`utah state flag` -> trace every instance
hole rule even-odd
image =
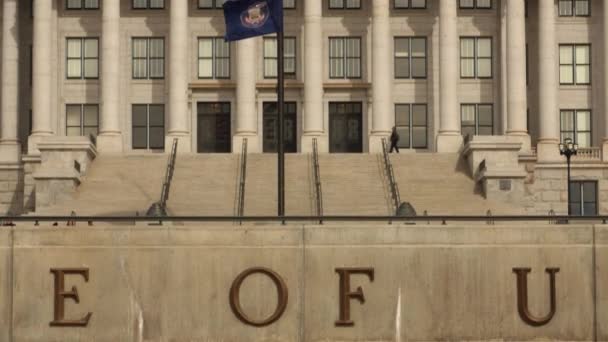
[[[226,41],[233,41],[282,31],[283,27],[283,0],[228,0],[223,4],[226,26],[226,33],[225,37]]]

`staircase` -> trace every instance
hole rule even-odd
[[[143,215],[151,204],[159,200],[167,161],[167,154],[152,155],[101,155],[94,161],[73,199],[37,211],[32,215],[69,215],[73,211],[78,215]],[[479,193],[464,164],[456,154],[404,154],[390,154],[402,201],[410,202],[421,216],[426,209],[429,215],[485,215],[490,208],[493,215],[508,214],[521,214],[522,210],[507,204],[488,201]],[[324,215],[393,215],[394,209],[381,155],[371,154],[320,154],[319,159],[321,180],[323,191]],[[232,216],[236,214],[239,156],[232,154],[178,155],[167,207],[168,215]],[[277,154],[248,154],[244,212],[245,216],[275,216],[277,212]],[[315,205],[312,154],[286,154],[286,215],[309,216],[315,214]]]
[[[456,154],[426,153],[416,154],[390,154],[402,202],[410,202],[416,210],[418,215],[422,215],[425,210],[431,215],[470,215],[485,216],[489,208],[493,215],[523,214],[523,209],[506,203],[489,201],[485,199],[468,173],[468,169],[464,161]]]

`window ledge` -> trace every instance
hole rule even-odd
[[[300,89],[304,87],[304,83],[296,81],[292,80],[291,81],[287,80],[285,82],[285,88],[290,89]],[[257,88],[262,89],[274,89],[278,86],[276,81],[272,82],[264,81],[266,82],[259,82],[256,84]]]
[[[189,84],[190,89],[231,89],[236,88],[236,82],[228,80],[208,80],[206,81],[200,80]]]
[[[589,91],[592,89],[592,85],[560,85],[558,90],[561,91]]]
[[[341,81],[339,82],[325,82],[323,86],[326,89],[367,89],[371,87],[371,83],[367,82],[359,81],[352,82],[354,81]]]

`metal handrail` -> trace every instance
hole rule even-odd
[[[456,215],[434,216],[412,216],[407,218],[396,216],[377,216],[347,215],[341,216],[333,215],[331,216],[248,216],[171,216],[157,217],[135,216],[0,216],[0,222],[12,222],[11,226],[17,223],[28,222],[38,224],[42,222],[87,222],[91,224],[95,222],[232,222],[237,221],[260,222],[299,222],[322,221],[345,222],[361,221],[378,222],[397,222],[401,221],[414,222],[440,222],[444,225],[448,222],[474,222],[485,223],[489,220],[487,215],[470,216],[466,215],[460,216]],[[604,224],[608,223],[608,216],[571,216],[563,215],[559,216],[539,215],[501,215],[492,217],[493,222],[523,222],[558,221],[566,224],[590,222],[600,222]]]
[[[313,137],[313,165],[315,186],[316,204],[316,214],[319,218],[323,216],[323,209],[322,188],[320,176],[320,172],[318,150],[318,146],[317,139]],[[322,223],[321,219],[318,223]]]
[[[395,209],[395,214],[399,208],[401,204],[399,189],[394,176],[394,172],[392,164],[390,160],[387,142],[386,138],[382,138],[383,158],[384,160],[385,172],[388,178],[392,197],[394,204]]]
[[[245,193],[246,172],[247,160],[247,145],[248,141],[247,138],[244,138],[242,144],[242,151],[240,163],[240,173],[239,190],[237,210],[237,216],[241,217],[244,215]]]

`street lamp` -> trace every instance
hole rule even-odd
[[[560,155],[566,156],[567,162],[567,192],[568,204],[567,202],[568,208],[568,216],[571,216],[571,209],[570,202],[571,204],[570,187],[571,161],[571,157],[574,155],[577,155],[578,145],[573,143],[572,138],[566,138],[563,143],[559,143]]]

